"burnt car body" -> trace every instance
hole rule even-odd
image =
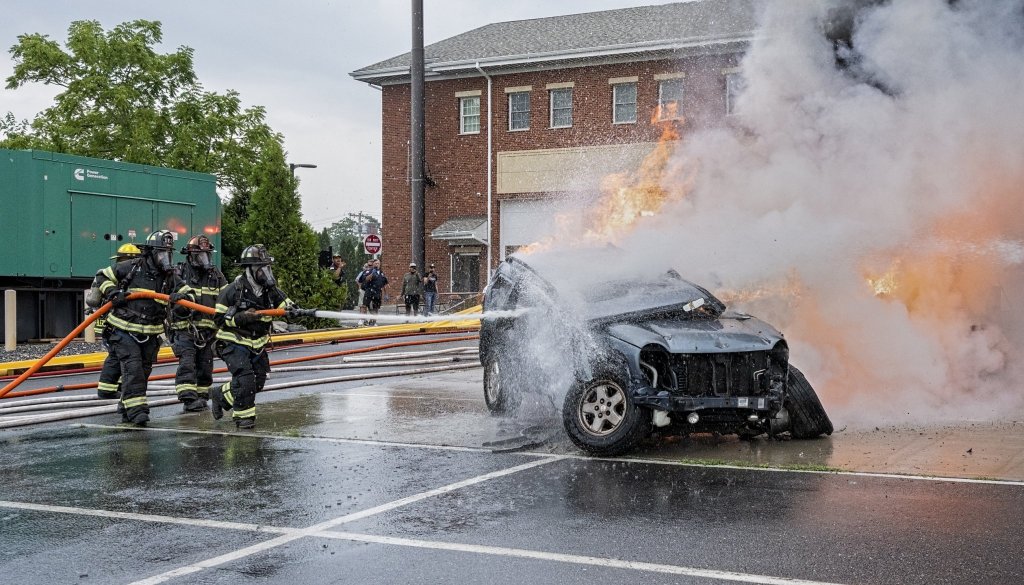
[[[832,425],[807,379],[789,363],[789,347],[783,335],[771,325],[744,313],[730,310],[710,292],[670,271],[650,277],[594,281],[570,302],[548,280],[559,275],[558,269],[546,273],[512,255],[495,271],[484,297],[484,311],[519,311],[516,315],[482,320],[479,355],[484,368],[484,396],[489,409],[496,414],[510,410],[523,395],[542,387],[558,386],[557,370],[568,371],[561,417],[568,436],[578,447],[592,454],[608,456],[626,453],[658,426],[680,433],[714,432],[744,436],[788,434],[795,438],[810,438],[832,433]],[[556,365],[548,371],[534,364],[545,359]],[[531,348],[544,348],[531,356]]]

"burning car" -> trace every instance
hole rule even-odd
[[[789,364],[789,346],[780,331],[749,314],[730,310],[714,295],[671,270],[651,277],[599,280],[581,288],[571,301],[553,284],[562,273],[558,268],[540,269],[512,255],[494,272],[484,298],[484,311],[514,311],[482,322],[479,356],[484,367],[484,398],[491,413],[504,413],[512,409],[523,396],[554,385],[564,386],[563,427],[574,444],[593,455],[612,456],[630,451],[657,427],[681,433],[716,432],[749,438],[763,434],[808,439],[831,434],[834,428],[811,385],[800,371]],[[536,367],[543,360],[548,367]]]

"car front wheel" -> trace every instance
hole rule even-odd
[[[618,375],[606,373],[584,383],[575,383],[566,396],[563,408],[563,424],[571,441],[585,452],[600,456],[614,456],[628,452],[650,432],[650,412],[634,404],[627,386]]]
[[[787,389],[788,398],[786,404],[792,421],[791,434],[795,439],[809,439],[818,437],[822,435],[831,435],[833,431],[833,425],[823,407],[813,388],[803,374],[794,366],[790,365]]]

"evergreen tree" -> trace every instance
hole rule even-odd
[[[301,219],[301,204],[286,162],[283,149],[278,141],[270,140],[262,150],[262,156],[255,173],[253,182],[255,189],[247,206],[248,215],[243,228],[247,244],[263,243],[275,260],[273,269],[280,287],[301,307],[335,310],[342,306],[344,289],[335,285],[329,273],[318,266],[318,238],[316,232]]]

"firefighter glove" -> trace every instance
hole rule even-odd
[[[248,310],[236,313],[234,317],[234,322],[240,326],[247,326],[256,323],[260,321],[260,317],[253,309]]]
[[[174,292],[169,295],[169,303],[176,303],[182,300],[188,300],[188,296],[186,293],[178,292]]]
[[[125,291],[118,290],[110,295],[109,300],[114,308],[122,308],[127,306],[128,302],[127,295]]]

